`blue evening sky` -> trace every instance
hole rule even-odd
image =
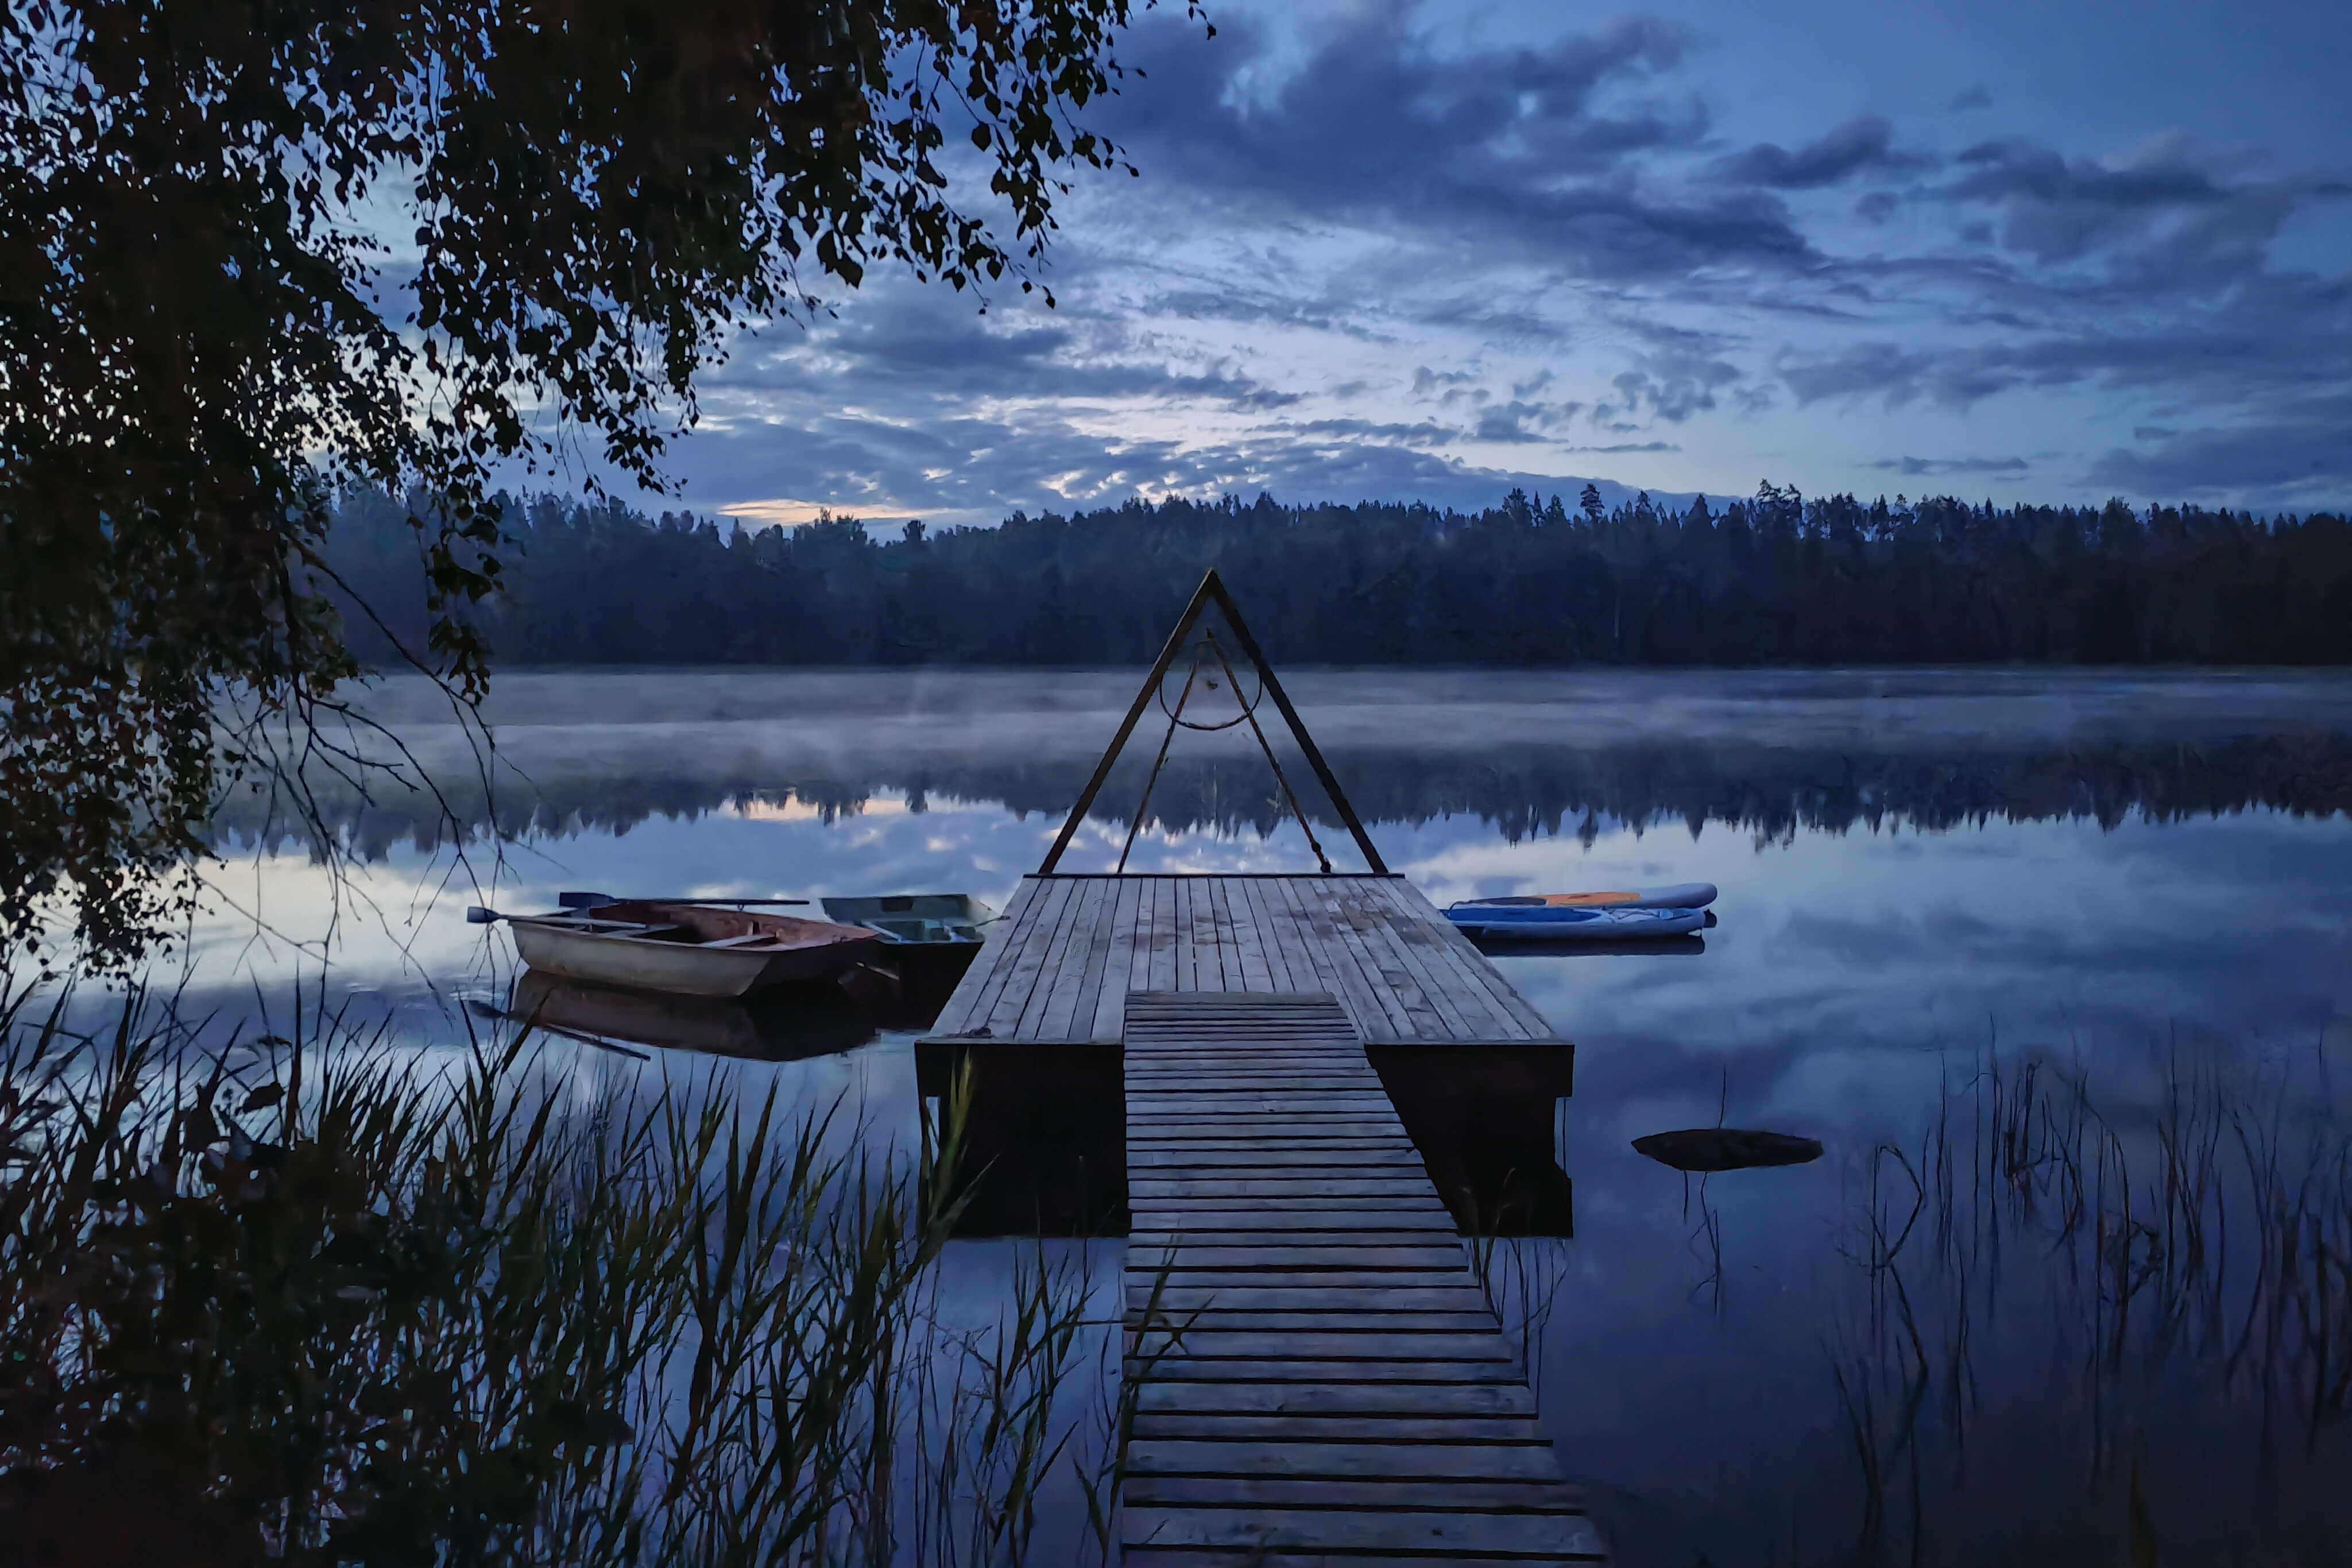
[[[1570,491],[1587,476],[1668,494],[1748,495],[1764,477],[1804,489],[2056,501],[2159,500],[2298,510],[2352,502],[2352,6],[2291,0],[2080,0],[1905,5],[1800,0],[1771,6],[1683,0],[1622,13],[1553,5],[1213,4],[1213,41],[1162,7],[1120,51],[1149,75],[1094,113],[1142,173],[1079,179],[1048,266],[1059,308],[1004,287],[987,304],[877,271],[815,325],[773,324],[709,379],[703,428],[672,455],[685,506],[785,521],[833,510],[950,523],[1177,494],[1490,505],[1512,484]]]

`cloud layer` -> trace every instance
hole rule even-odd
[[[2352,497],[2352,277],[2327,248],[2296,241],[2341,214],[2349,188],[2330,148],[2227,146],[2175,130],[2119,145],[2050,145],[1997,125],[2001,105],[1966,90],[1914,113],[1886,114],[1864,98],[1813,105],[1805,133],[1761,136],[1718,107],[1738,67],[1700,26],[1650,16],[1561,30],[1549,11],[1528,11],[1517,36],[1477,37],[1391,0],[1321,9],[1218,9],[1218,35],[1151,13],[1122,52],[1143,74],[1096,115],[1143,172],[1076,188],[1052,264],[1058,310],[1009,291],[992,305],[880,277],[812,325],[781,323],[745,340],[708,384],[705,427],[675,454],[689,504],[789,518],[818,507],[954,521],[1181,491],[1488,504],[1511,485],[1573,491],[1594,470],[1666,493],[1750,488],[1765,475],[1822,489],[1999,486],[2021,498],[2181,498],[2299,508]]]

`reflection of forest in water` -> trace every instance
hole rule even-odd
[[[2342,1067],[2319,1048],[2282,1051],[2219,1045],[2187,1052],[2158,1045],[2081,1062],[2007,1049],[1945,1061],[1941,1093],[1906,1131],[1872,1139],[1809,1121],[1829,1145],[1834,1186],[1750,1172],[1686,1178],[1681,1216],[1630,1201],[1659,1184],[1570,1143],[1582,1224],[1573,1248],[1534,1242],[1507,1253],[1510,1270],[1559,1298],[1545,1398],[1581,1410],[1643,1412],[1596,1435],[1574,1421],[1566,1461],[1616,1504],[1612,1525],[1626,1561],[1804,1563],[2346,1563],[2342,1490],[2352,1472],[2352,1148]],[[1678,1267],[1659,1281],[1686,1287],[1682,1312],[1656,1288],[1623,1305],[1567,1281],[1637,1277],[1662,1228],[1684,1233]]]
[[[2352,737],[2287,737],[2004,753],[1859,756],[1765,748],[1649,748],[1587,755],[1525,746],[1474,757],[1411,752],[1336,752],[1329,758],[1356,808],[1369,821],[1418,823],[1456,815],[1490,822],[1506,841],[1564,833],[1597,834],[1606,822],[1724,824],[1762,837],[1887,826],[1940,829],[1990,820],[2088,818],[2111,827],[2135,812],[2160,821],[2267,807],[2313,816],[2352,811]],[[1017,812],[1059,815],[1077,795],[1091,768],[1080,758],[896,767],[880,760],[860,774],[779,773],[761,766],[709,767],[683,757],[659,771],[585,774],[509,772],[490,789],[478,776],[439,779],[440,798],[381,779],[362,793],[337,779],[313,789],[321,820],[351,852],[373,861],[404,841],[425,849],[492,827],[508,836],[622,831],[654,817],[688,819],[746,802],[794,800],[821,816],[855,814],[877,796],[902,797],[919,813],[937,799],[1000,804]],[[1151,820],[1165,831],[1267,835],[1287,820],[1263,763],[1171,759],[1152,791]],[[307,836],[289,802],[250,794],[234,799],[216,821],[236,842],[299,843]],[[1120,766],[1093,814],[1124,825],[1139,789],[1141,768]],[[1336,812],[1302,794],[1319,828],[1340,831]]]
[[[1518,841],[1655,825],[1664,864],[1683,827],[1766,838],[1852,832],[1773,859],[1792,874],[1750,877],[1704,960],[1512,958],[1509,977],[1579,1049],[1575,1096],[1456,1097],[1434,1144],[1522,1171],[1556,1170],[1559,1217],[1501,1249],[1553,1324],[1528,1336],[1572,1472],[1604,1500],[1628,1562],[2347,1562],[2338,1522],[2352,1397],[2352,1166],[2347,1156],[2338,865],[2352,810],[2352,677],[1992,670],[1930,672],[1296,673],[1286,681],[1362,815],[1389,825],[1460,819],[1455,837]],[[1135,690],[1132,672],[667,672],[502,674],[491,711],[500,759],[487,790],[464,730],[419,687],[373,705],[444,793],[314,777],[320,829],[369,859],[464,832],[589,836],[718,813],[870,821],[792,841],[795,869],[866,887],[925,863],[1010,865],[1035,849],[1080,789]],[[1031,1224],[1057,1193],[1082,1217],[1115,1194],[1068,1174],[1114,1161],[1115,1084],[990,1106],[1006,1211]],[[1283,809],[1245,731],[1180,737],[1151,804],[1163,827],[1246,837],[1281,829]],[[2053,894],[2019,887],[2060,834],[1874,846],[1864,831],[2038,820],[2189,821],[2242,810],[2336,818],[2316,832],[2124,833],[2046,863]],[[1633,1136],[1718,1124],[1818,1137],[1826,1155],[1805,1167],[1685,1178],[1633,1153]],[[760,862],[766,825],[712,826],[567,857],[602,875],[644,875],[646,855],[678,856],[697,883]],[[1123,825],[1166,723],[1150,709],[1097,814]],[[1440,879],[1552,862],[1542,850],[1441,861]],[[272,822],[266,794],[224,810],[223,828],[248,844]],[[1346,839],[1293,768],[1337,859]],[[1408,1126],[1431,1121],[1425,1097],[1403,1093]],[[299,819],[281,810],[274,830],[299,850]],[[939,1086],[919,1057],[915,1103]]]
[[[2177,820],[2262,807],[2313,816],[2352,811],[2352,687],[2328,680],[2134,682],[2128,693],[2078,675],[1945,675],[1950,689],[1884,695],[1838,687],[1860,677],[1794,676],[1759,690],[1756,677],[1628,676],[1570,705],[1503,676],[1499,697],[1457,677],[1307,675],[1298,700],[1359,812],[1370,821],[1416,824],[1456,815],[1489,823],[1502,839],[1597,831],[1611,824],[1720,823],[1762,838],[1889,826],[1937,830],[1996,819]],[[430,848],[458,831],[562,836],[790,799],[819,817],[856,813],[877,798],[902,799],[913,812],[943,800],[1056,816],[1078,795],[1118,719],[1126,674],[1061,676],[1084,687],[1073,701],[1033,705],[1037,677],[934,674],[915,690],[886,677],[608,675],[524,676],[519,701],[549,707],[523,724],[497,711],[498,760],[486,768],[460,727],[425,705],[385,715],[415,759],[404,776],[310,769],[312,829],[284,791],[240,791],[218,813],[217,826],[235,841],[299,841],[320,829],[370,860],[405,841]],[[1265,835],[1286,815],[1263,759],[1229,734],[1181,739],[1151,793],[1151,817],[1163,831]],[[1095,809],[1102,821],[1123,823],[1132,810],[1164,721],[1150,711]],[[1311,816],[1336,831],[1337,817],[1310,787],[1301,792]],[[1307,777],[1297,757],[1279,746],[1296,779]]]

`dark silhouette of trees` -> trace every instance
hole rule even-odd
[[[1000,528],[930,530],[910,522],[877,540],[857,521],[830,518],[787,530],[546,498],[509,505],[509,529],[523,549],[474,622],[505,664],[1086,664],[1148,663],[1205,568],[1219,567],[1276,659],[1349,664],[1737,666],[2010,662],[2060,664],[2352,664],[2352,528],[2336,516],[2272,518],[2193,507],[1996,507],[1952,499],[1811,497],[1767,482],[1751,499],[1664,515],[1644,497],[1609,511],[1589,489],[1575,507],[1515,492],[1476,515],[1403,504],[1142,503],[1074,517],[1012,515]],[[399,658],[394,641],[425,635],[424,601],[394,561],[406,548],[402,506],[360,492],[347,497],[330,556],[343,579],[385,617],[387,633],[352,621],[352,647],[379,664]]]

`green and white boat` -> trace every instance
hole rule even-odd
[[[881,956],[887,960],[908,989],[908,1003],[919,1007],[927,998],[943,1000],[980,951],[998,912],[962,893],[823,898],[819,903],[828,921],[864,927],[879,935]]]
[[[819,903],[827,919],[839,924],[865,925],[881,934],[884,943],[893,947],[911,946],[979,946],[984,940],[984,927],[997,917],[994,909],[961,893],[824,898]]]

